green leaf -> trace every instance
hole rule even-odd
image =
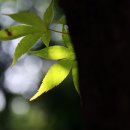
[[[24,54],[37,42],[41,35],[41,33],[38,33],[34,34],[30,34],[23,38],[17,46],[15,51],[13,60],[12,65],[14,65],[18,59],[19,58]]]
[[[53,46],[39,50],[40,51],[30,51],[30,53],[40,57],[54,60],[59,60],[64,58],[71,59],[75,59],[75,55],[74,52],[73,52],[67,48],[63,46],[61,46],[55,45],[57,46]]]
[[[43,34],[42,36],[42,40],[43,42],[46,46],[47,48],[49,45],[49,43],[51,39],[51,31],[50,30],[46,30]]]
[[[69,35],[69,33],[66,27],[66,26],[63,25],[62,33],[63,31],[62,36],[63,41],[67,47],[73,50],[73,45],[72,47],[71,39]]]
[[[65,26],[66,22],[66,17],[64,16],[62,16],[58,22],[60,23],[58,24],[64,24]]]
[[[54,12],[53,8],[54,4],[54,1],[52,0],[50,4],[46,10],[43,17],[43,24],[45,27],[44,34],[43,32],[42,39],[43,42],[48,48],[49,44],[49,43],[51,39],[51,31],[49,29],[49,25],[52,21],[54,16]]]
[[[21,37],[21,36],[25,36],[29,34],[38,32],[40,30],[36,30],[38,29],[31,27],[33,26],[19,25],[17,26],[13,26],[6,29],[0,31],[0,40],[9,40]]]
[[[78,80],[79,82],[78,75],[78,69],[77,62],[75,61],[72,68],[72,75],[75,88],[78,93],[79,95],[80,93],[79,88],[79,84]]]
[[[55,64],[51,66],[51,67],[47,73],[44,79],[43,78],[43,82],[40,87],[38,91],[30,100],[31,101],[35,99],[45,92],[46,92],[51,89],[58,85],[66,78],[70,71],[72,67],[73,61],[71,60],[63,59],[65,60],[61,60]]]
[[[52,0],[50,4],[46,10],[45,14],[44,12],[43,20],[46,26],[48,26],[52,21],[54,16],[54,12],[53,8],[54,4],[54,0]]]
[[[43,22],[42,19],[39,19],[41,18],[34,13],[30,12],[21,12],[19,13],[11,14],[7,15],[9,16],[16,21],[26,24],[27,24],[38,27],[40,29],[41,29],[45,26],[43,26]]]

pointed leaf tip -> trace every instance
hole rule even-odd
[[[79,83],[78,79],[79,81],[78,74],[78,68],[77,61],[75,61],[72,68],[72,76],[75,88],[78,94],[80,95],[79,87]]]
[[[51,66],[44,79],[43,78],[43,82],[40,87],[37,93],[30,99],[31,101],[35,99],[45,92],[49,91],[50,90],[60,84],[68,75],[71,69],[73,64],[73,60],[64,59],[57,62],[57,63]]]

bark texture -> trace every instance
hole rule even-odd
[[[130,130],[130,1],[128,0],[60,0],[60,5],[63,9],[67,17],[67,21],[69,26],[71,36],[77,56],[77,58],[79,65],[79,74],[80,84],[81,98],[83,105],[86,126],[86,130]]]

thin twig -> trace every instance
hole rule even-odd
[[[55,32],[64,34],[68,34],[68,33],[55,30],[49,28],[49,30]]]

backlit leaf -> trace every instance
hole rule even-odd
[[[34,34],[30,34],[23,38],[17,46],[15,51],[13,60],[12,65],[14,65],[18,59],[19,58],[24,54],[37,42],[41,35],[41,33],[38,33]]]
[[[0,31],[0,40],[9,40],[21,37],[22,36],[23,36],[33,33],[39,32],[39,30],[36,30],[38,29],[31,27],[33,26],[19,25],[17,26],[13,26],[6,29]]]
[[[55,60],[63,59],[64,58],[71,59],[75,59],[75,55],[74,52],[73,52],[67,48],[63,46],[59,46],[58,45],[54,46],[51,46],[47,48],[42,49],[38,51],[30,51],[30,53],[38,56],[44,58]]]
[[[52,21],[54,16],[54,12],[53,8],[54,4],[54,1],[52,0],[45,13],[44,12],[43,20],[46,26],[48,26]]]
[[[38,27],[40,29],[44,28],[43,27],[43,22],[40,17],[35,14],[36,13],[28,12],[18,12],[20,13],[11,14],[7,15],[9,16],[13,19],[17,21],[22,23],[27,24]]]
[[[79,86],[78,79],[79,81],[78,76],[78,69],[77,62],[75,61],[72,68],[72,76],[75,88],[78,93],[79,94],[80,94],[79,90]]]
[[[43,78],[43,82],[40,87],[38,91],[30,100],[34,100],[35,99],[45,92],[46,92],[51,89],[57,86],[58,85],[66,78],[70,71],[72,67],[73,61],[71,60],[63,59],[65,60],[61,60],[59,61],[55,64],[51,66],[51,67],[47,73],[44,79]]]

